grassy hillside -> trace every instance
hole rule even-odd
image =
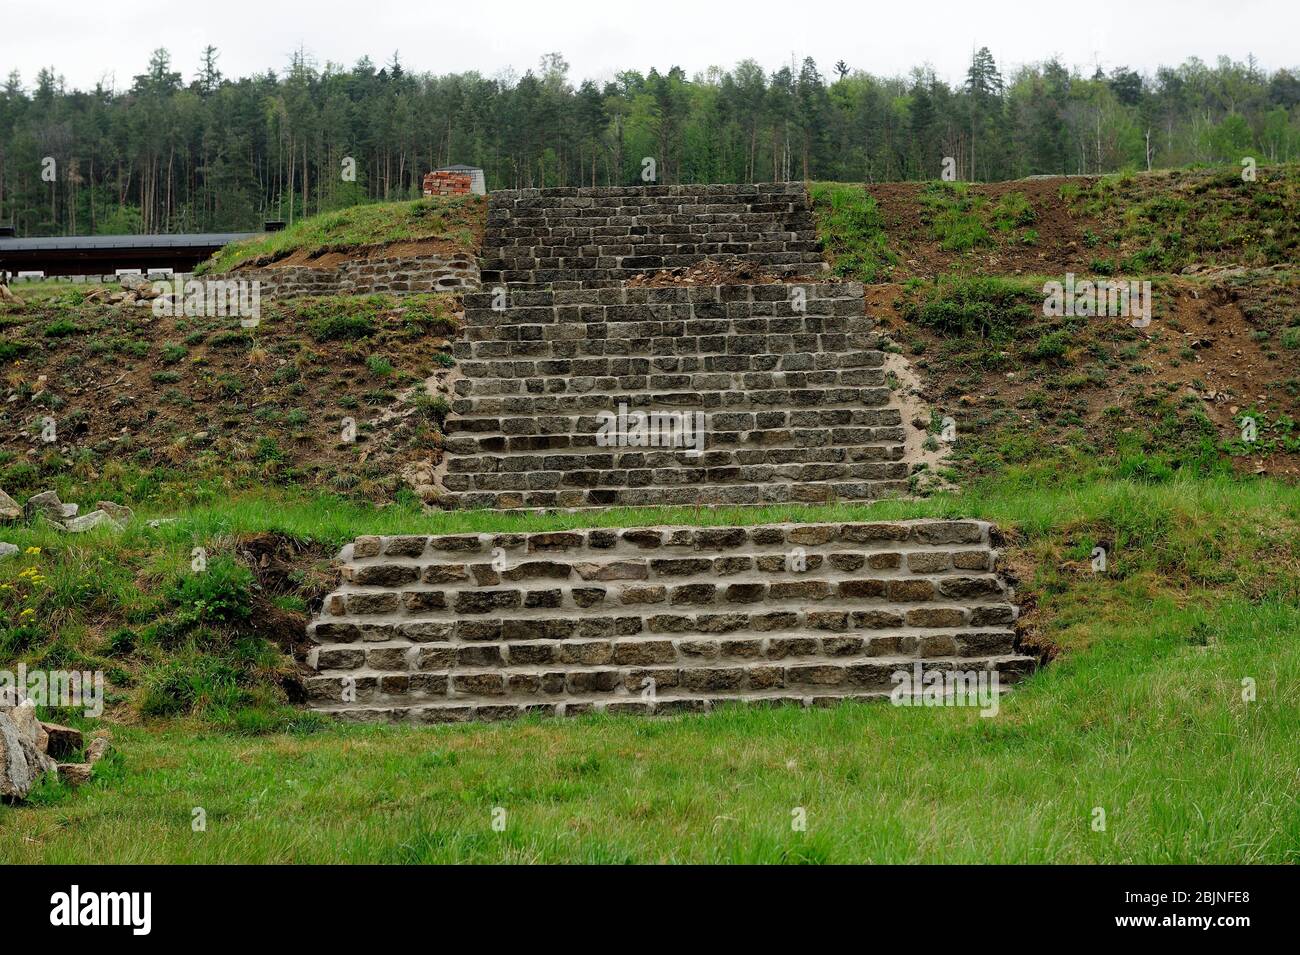
[[[1233,264],[1257,267],[1294,264],[1300,244],[1300,164],[1260,167],[1255,182],[1243,182],[1238,168],[1167,171],[1153,174],[1033,179],[988,184],[954,183],[813,184],[811,192],[824,243],[836,273],[868,282],[893,282],[944,275],[1137,274],[1180,272],[1188,268]]]
[[[953,418],[959,433],[950,464],[957,479],[1006,472],[1034,481],[1093,473],[1146,475],[1186,467],[1203,474],[1226,468],[1250,473],[1300,477],[1300,274],[1296,267],[1300,233],[1300,165],[1259,168],[1256,182],[1243,182],[1238,169],[1177,171],[1147,175],[1037,179],[1005,183],[813,184],[812,195],[824,244],[835,273],[869,283],[868,307],[927,384],[923,396],[934,412],[928,429],[937,437],[943,417]],[[1063,280],[1068,271],[1083,279],[1138,279],[1152,282],[1152,323],[1136,329],[1124,318],[1044,316],[1044,283]],[[1258,439],[1248,443],[1240,438],[1246,417],[1257,423]]]
[[[300,298],[286,302],[265,302],[259,326],[245,329],[235,317],[154,317],[148,302],[112,301],[118,294],[80,288],[51,292],[21,290],[17,301],[0,303],[0,359],[5,365],[0,421],[0,486],[19,499],[54,486],[67,501],[109,496],[128,504],[199,501],[236,488],[269,484],[328,490],[375,500],[391,500],[402,484],[399,472],[404,463],[437,454],[446,399],[427,393],[424,382],[450,366],[450,337],[457,332],[458,297],[445,295]],[[357,441],[342,442],[342,419],[356,421]],[[42,441],[42,419],[56,421],[55,442]]]
[[[301,220],[281,231],[224,247],[197,271],[220,274],[242,265],[263,266],[275,264],[336,264],[340,256],[363,256],[369,252],[396,245],[415,248],[397,249],[392,253],[419,251],[430,253],[474,252],[481,241],[486,211],[486,198],[474,195],[359,205]]]

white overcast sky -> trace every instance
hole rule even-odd
[[[1242,60],[1252,53],[1264,69],[1300,66],[1300,3],[1295,0],[1097,0],[1018,2],[1007,0],[855,0],[748,0],[736,3],[707,0],[379,0],[4,0],[0,17],[0,76],[16,68],[29,89],[40,67],[52,65],[71,87],[89,89],[101,80],[122,90],[144,68],[151,50],[163,45],[187,81],[194,76],[205,44],[220,48],[219,66],[228,77],[282,68],[300,45],[321,65],[329,61],[349,66],[365,54],[381,65],[397,50],[406,69],[442,73],[476,70],[490,77],[509,67],[522,74],[548,52],[559,51],[572,64],[571,78],[607,80],[618,70],[683,67],[689,74],[751,56],[769,70],[811,54],[827,76],[837,59],[880,75],[896,75],[927,62],[949,82],[961,80],[974,49],[987,44],[1003,71],[1055,55],[1068,65],[1130,66],[1145,72],[1195,56],[1212,63],[1219,54]]]

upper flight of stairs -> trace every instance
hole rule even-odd
[[[446,506],[504,509],[692,504],[711,505],[866,500],[907,490],[901,414],[892,404],[874,323],[864,313],[863,288],[856,282],[827,282],[804,184],[777,183],[752,186],[683,186],[537,190],[492,193],[482,269],[483,291],[465,296],[465,334],[454,346],[462,374],[446,427],[446,465],[440,481]],[[703,454],[681,447],[603,446],[598,440],[602,415],[621,411],[704,414]],[[650,287],[626,284],[630,277],[707,260],[740,260],[785,283]]]
[[[691,185],[505,190],[491,193],[481,269],[483,287],[499,284],[518,287],[614,286],[638,275],[666,268],[691,265],[706,259],[739,259],[780,275],[809,275],[825,268],[806,191],[801,181],[747,185]]]

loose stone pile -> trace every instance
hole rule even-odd
[[[90,780],[93,766],[108,753],[109,743],[105,737],[96,737],[85,745],[84,761],[70,760],[83,750],[83,736],[80,730],[38,720],[33,700],[24,698],[10,687],[0,690],[0,798],[10,801],[20,801],[26,798],[43,777],[50,773],[57,773],[59,778],[70,785],[80,785]]]

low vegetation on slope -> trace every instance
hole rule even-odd
[[[933,408],[932,443],[942,439],[942,419],[949,418],[957,430],[951,462],[960,479],[1010,473],[1030,483],[1059,481],[1064,473],[1076,479],[1099,473],[1158,480],[1183,467],[1204,475],[1228,468],[1297,478],[1300,468],[1300,326],[1293,304],[1300,288],[1294,275],[1282,273],[1217,281],[1169,277],[1153,282],[1151,324],[1135,329],[1127,318],[1043,316],[1043,278],[953,278],[872,289],[870,305],[928,384],[926,395]],[[1248,420],[1256,434],[1243,441]]]
[[[16,497],[55,487],[67,501],[106,496],[129,504],[203,500],[220,490],[265,483],[324,489],[387,501],[399,489],[401,464],[437,450],[446,403],[423,393],[423,381],[451,363],[449,338],[456,330],[457,298],[445,295],[304,298],[264,303],[259,325],[244,329],[235,317],[155,317],[149,303],[112,302],[122,294],[77,287],[48,295],[23,292],[16,301],[0,303],[0,358],[5,368],[0,416],[0,486]],[[343,442],[343,418],[356,421],[356,442]],[[54,422],[54,442],[42,437],[46,418]],[[393,408],[415,412],[399,419],[384,417]]]
[[[1152,174],[1113,176],[1062,183],[1060,190],[1074,214],[1097,225],[1083,233],[1091,270],[1100,274],[1174,272],[1211,265],[1237,264],[1257,267],[1295,262],[1300,256],[1300,165],[1259,167],[1255,181],[1243,180],[1241,169],[1213,170],[1175,170]]]
[[[1283,265],[1295,262],[1300,234],[1300,164],[1258,167],[1255,181],[1242,181],[1240,167],[1089,177],[1047,177],[1000,183],[892,183],[864,185],[814,184],[812,194],[822,240],[835,272],[872,284],[941,275],[1141,274],[1180,272],[1188,268],[1233,264],[1253,266]]]
[[[426,253],[474,252],[481,242],[486,212],[486,199],[472,195],[389,203],[363,204],[301,220],[281,231],[226,246],[200,267],[199,272],[222,273],[244,264],[260,266],[291,261],[295,264],[318,264],[329,253],[357,255],[371,248],[396,244],[416,244]]]
[[[809,185],[810,197],[827,258],[837,275],[863,282],[881,281],[896,260],[896,255],[889,249],[883,218],[873,197],[860,185],[818,182]]]

